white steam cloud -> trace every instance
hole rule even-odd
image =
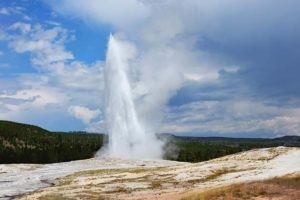
[[[293,0],[288,2],[267,0],[262,2],[258,0],[246,0],[242,2],[237,0],[229,0],[225,1],[215,0],[208,1],[190,0],[183,1],[177,0],[130,0],[126,1],[118,0],[88,0],[84,1],[74,0],[63,0],[50,3],[61,14],[81,19],[91,26],[108,25],[118,34],[126,36],[126,40],[136,45],[137,53],[132,59],[129,72],[133,99],[139,120],[145,128],[146,132],[175,131],[185,126],[184,132],[209,131],[212,126],[208,120],[185,122],[186,115],[180,117],[177,122],[169,120],[170,124],[161,125],[165,111],[178,116],[174,109],[167,106],[170,98],[174,96],[178,90],[187,84],[207,84],[214,83],[218,86],[222,85],[220,81],[220,71],[233,74],[243,69],[243,62],[235,62],[235,57],[226,57],[226,51],[224,56],[220,50],[214,53],[214,49],[227,46],[231,52],[233,46],[252,47],[253,44],[261,43],[265,39],[276,38],[279,34],[286,39],[299,33],[295,31],[285,31],[297,22],[297,18],[293,17],[298,12],[299,2]],[[219,123],[219,132],[226,131],[229,123],[236,127],[236,118],[229,119],[225,115],[223,121],[218,116],[223,113],[223,109],[214,116]],[[226,108],[231,106],[229,102],[221,100]],[[267,130],[276,131],[275,126],[267,126]],[[194,116],[195,109],[189,109],[189,115]],[[167,128],[176,124],[176,129]],[[213,47],[210,52],[206,47]],[[197,127],[192,129],[190,123]],[[260,130],[258,126],[254,126],[256,130]],[[207,110],[212,113],[212,107]],[[244,89],[241,89],[240,93],[244,93]],[[273,124],[280,124],[277,120]],[[240,94],[242,99],[247,98]],[[239,98],[232,101],[241,101]],[[204,107],[206,103],[200,102]],[[290,23],[285,23],[288,18]],[[273,114],[269,119],[274,119]],[[244,125],[240,130],[245,130]],[[203,124],[208,126],[197,126]],[[253,16],[253,12],[258,13]],[[279,30],[279,32],[269,30]],[[236,45],[228,45],[234,43]]]
[[[133,97],[130,79],[130,62],[135,56],[135,50],[133,46],[127,42],[116,39],[111,34],[109,41],[107,54],[105,71],[106,85],[106,112],[107,128],[109,136],[109,154],[115,156],[138,158],[157,158],[161,157],[162,153],[161,149],[162,145],[156,138],[154,132],[146,132],[144,125],[140,122],[140,118],[137,113]]]
[[[189,7],[178,5],[169,1],[164,2],[152,1],[143,1],[133,0],[126,2],[114,0],[107,4],[101,1],[90,0],[83,3],[79,1],[70,1],[66,0],[54,5],[55,9],[62,13],[80,18],[90,24],[110,24],[116,29],[117,41],[122,37],[122,43],[131,44],[130,47],[126,46],[122,53],[125,58],[130,60],[130,68],[125,70],[129,77],[130,86],[132,91],[132,99],[134,103],[135,111],[146,134],[151,133],[158,133],[161,129],[161,123],[164,118],[164,114],[168,109],[167,103],[183,85],[187,77],[196,76],[201,80],[208,81],[215,80],[218,76],[218,62],[212,62],[210,57],[204,53],[194,48],[197,42],[192,34],[187,37],[182,37],[182,35],[190,31],[191,23],[187,17],[178,15],[178,9],[185,9],[184,13],[190,12]],[[110,15],[100,10],[111,10]],[[110,125],[108,125],[108,132],[112,132]],[[122,12],[118,12],[117,8],[122,8]],[[202,74],[209,74],[209,76],[199,76]]]

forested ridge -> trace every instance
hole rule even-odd
[[[6,121],[0,121],[0,163],[52,163],[91,158],[102,146],[104,141],[104,134],[94,134],[83,132],[51,132],[36,126]],[[300,136],[287,136],[273,139],[251,138],[236,138],[214,137],[181,137],[168,134],[158,134],[159,138],[165,141],[165,159],[189,162],[199,162],[227,155],[257,148],[262,148],[283,146],[294,147],[300,147]]]
[[[0,121],[0,163],[50,163],[67,161],[81,159],[91,158],[97,150],[103,145],[103,135],[99,134],[93,134],[82,132],[74,132],[70,133],[58,132],[51,132],[36,126],[12,122],[6,121]]]
[[[165,158],[172,160],[188,162],[197,162],[209,160],[215,158],[221,157],[227,155],[258,148],[265,148],[282,146],[291,147],[300,147],[300,136],[287,136],[275,138],[237,138],[215,137],[181,137],[168,134],[165,140],[168,141],[165,147],[166,151]]]

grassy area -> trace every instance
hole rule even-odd
[[[261,200],[265,200],[274,198],[283,199],[300,199],[300,175],[294,175],[292,176],[288,176],[270,179],[270,180],[249,183],[237,184],[210,190],[209,190],[183,198],[182,200],[243,200],[254,199],[259,197]]]

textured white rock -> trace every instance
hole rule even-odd
[[[64,192],[63,194],[69,196],[80,194],[85,186],[89,186],[91,191],[112,196],[118,199],[135,199],[143,195],[148,196],[150,200],[155,195],[171,193],[189,190],[199,190],[237,183],[260,180],[295,173],[300,173],[300,148],[293,148],[279,147],[277,148],[253,150],[208,161],[192,164],[161,160],[129,160],[105,157],[62,163],[39,165],[20,164],[18,165],[0,165],[0,198],[4,198],[36,190],[40,188],[47,187],[58,177],[63,177],[69,174],[88,170],[105,169],[119,169],[106,172],[107,173],[76,175],[69,188],[68,193]],[[63,192],[56,188],[51,187],[30,195],[30,199],[36,199],[41,196],[55,192]],[[117,188],[131,189],[140,188],[139,190],[134,190],[129,194],[125,192],[111,193]],[[226,169],[228,171],[212,179],[208,177],[217,171]],[[163,187],[156,188],[152,185],[157,180]],[[136,169],[136,173],[131,171]]]

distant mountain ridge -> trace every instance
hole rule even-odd
[[[160,137],[165,137],[182,138],[190,138],[208,140],[225,140],[223,139],[232,140],[269,140],[283,140],[292,141],[292,140],[296,141],[300,141],[300,136],[294,135],[289,135],[278,137],[273,138],[255,137],[251,138],[243,137],[230,137],[212,136],[179,136],[175,134],[169,133],[161,133],[157,135]]]
[[[223,156],[253,149],[264,148],[277,147],[281,146],[290,147],[300,147],[300,136],[286,136],[275,138],[238,138],[216,137],[189,137],[177,136],[170,134],[162,134],[158,137],[168,141],[168,142],[165,148],[166,150],[165,158],[178,161],[191,162],[199,162],[204,161]],[[171,151],[168,150],[171,149]]]
[[[106,135],[102,134],[88,133],[82,131],[64,132],[52,132],[37,126],[8,121],[0,121],[0,163],[51,163],[90,158],[102,147]],[[276,147],[280,146],[295,147],[300,147],[300,136],[285,136],[277,138],[238,138],[216,137],[186,137],[163,133],[165,134],[156,134],[159,138],[165,141],[165,159],[189,162],[199,162],[231,154],[258,148]]]
[[[0,121],[0,163],[47,163],[60,162],[81,159],[91,158],[97,150],[102,147],[103,139],[103,135],[78,132],[67,133],[61,132],[51,132],[37,126],[14,122],[8,121]]]

